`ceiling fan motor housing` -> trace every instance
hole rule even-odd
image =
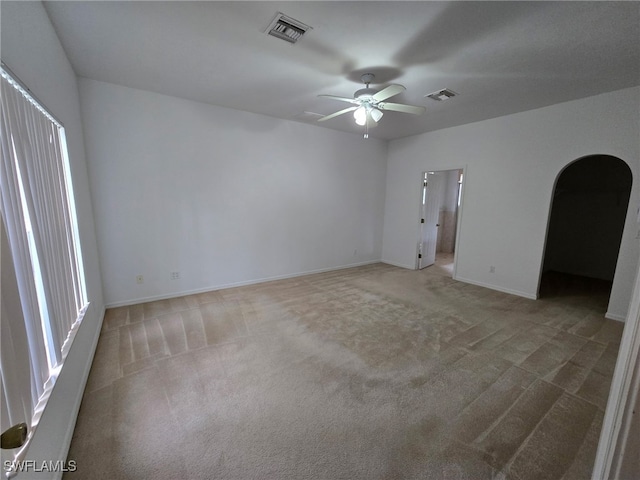
[[[354,97],[356,99],[365,101],[370,100],[372,96],[378,91],[372,88],[365,88],[359,90],[355,92]]]

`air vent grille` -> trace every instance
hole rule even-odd
[[[266,31],[268,34],[286,41],[290,43],[296,43],[311,27],[279,12],[269,26]]]
[[[446,88],[429,94],[424,96],[426,97],[436,101],[442,101],[447,100],[459,94],[449,89]]]

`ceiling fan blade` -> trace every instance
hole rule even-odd
[[[393,103],[380,103],[376,106],[382,110],[402,112],[403,113],[408,113],[416,115],[421,115],[426,110],[425,107]]]
[[[343,97],[331,95],[327,95],[321,94],[323,95],[318,95],[318,97],[328,98],[330,99],[347,102],[355,104],[359,104],[359,103],[356,99],[352,98]]]
[[[398,94],[404,91],[405,87],[401,85],[397,84],[392,84],[372,96],[373,100],[378,101],[382,101],[393,96]]]
[[[343,114],[356,110],[359,107],[355,106],[353,107],[349,107],[340,111],[334,113],[323,117],[317,120],[320,122],[325,121]]]

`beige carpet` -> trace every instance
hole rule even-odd
[[[108,310],[69,454],[79,468],[64,479],[188,479],[533,479],[586,479],[590,476],[623,324],[603,319],[607,298],[606,288],[571,284],[552,276],[546,298],[533,301],[453,281],[445,264],[416,272],[380,264]]]

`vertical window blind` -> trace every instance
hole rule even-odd
[[[10,452],[11,460],[18,464],[24,457],[75,335],[88,306],[69,163],[64,128],[16,79],[4,66],[1,70],[1,107],[0,124],[2,160],[0,166],[2,229],[2,297],[1,338],[2,408],[1,424],[2,431],[18,423],[26,423],[29,429],[26,444]]]

